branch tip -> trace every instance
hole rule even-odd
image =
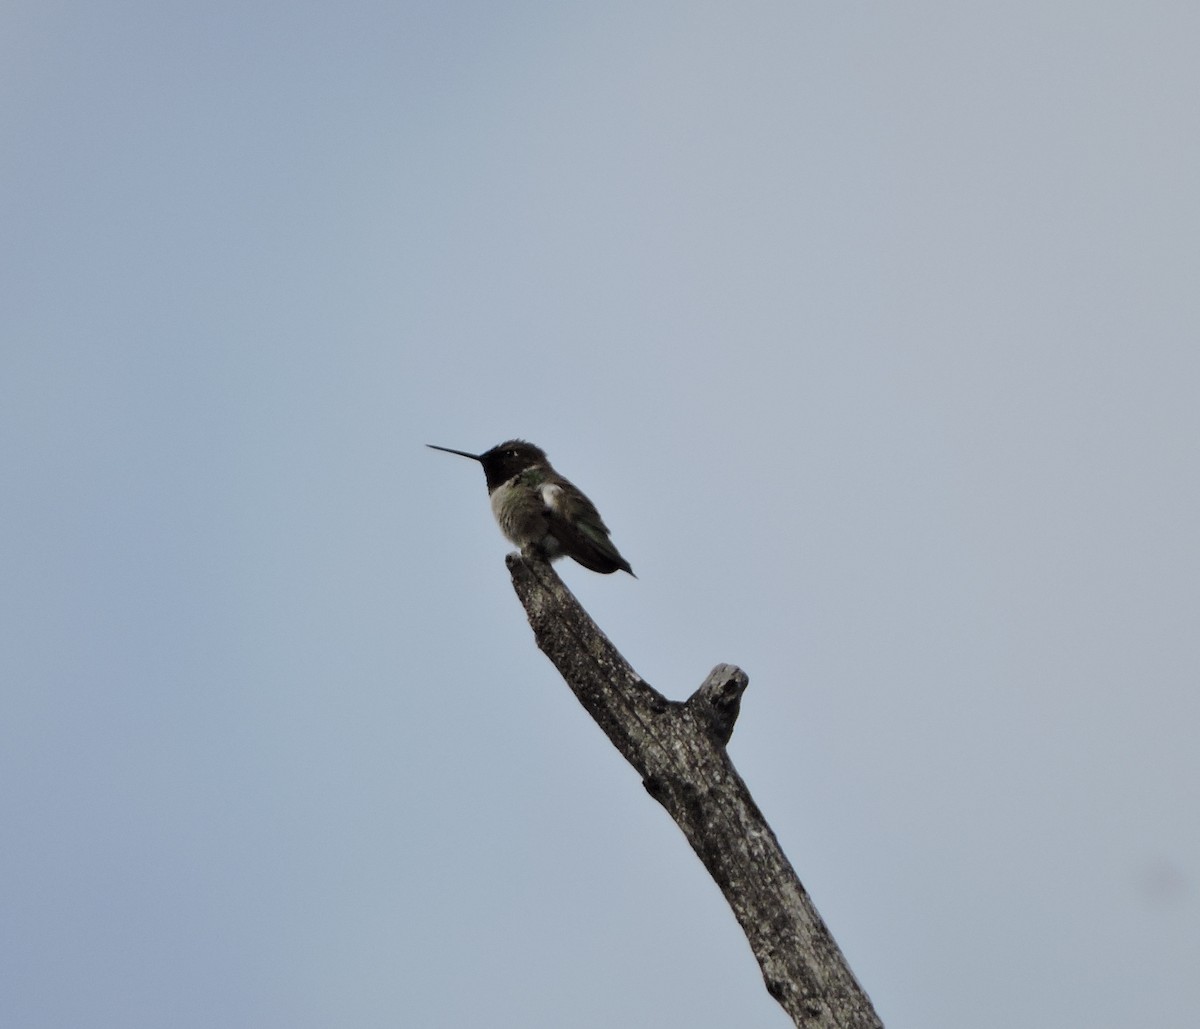
[[[685,704],[708,726],[713,736],[723,745],[728,743],[740,710],[741,697],[748,686],[748,675],[735,665],[721,664],[715,667],[704,682]]]

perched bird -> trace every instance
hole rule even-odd
[[[591,501],[576,487],[552,468],[543,450],[528,442],[514,438],[478,455],[430,444],[430,448],[470,458],[482,463],[494,515],[504,535],[524,552],[532,551],[552,561],[563,556],[569,556],[588,569],[605,574],[621,570],[633,575],[631,567],[611,542],[608,529]]]

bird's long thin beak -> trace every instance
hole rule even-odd
[[[462,456],[478,461],[482,460],[482,456],[463,451],[430,444],[426,444],[429,448]]]

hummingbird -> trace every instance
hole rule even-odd
[[[470,458],[482,463],[494,515],[504,535],[524,552],[531,551],[551,561],[567,555],[590,570],[604,574],[622,570],[633,576],[632,568],[611,542],[608,529],[592,502],[575,486],[552,468],[544,451],[527,441],[514,438],[479,454],[428,444],[430,448]]]

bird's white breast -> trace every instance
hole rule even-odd
[[[511,481],[502,484],[495,489],[490,495],[490,503],[495,518],[504,528],[502,515],[513,486]]]

